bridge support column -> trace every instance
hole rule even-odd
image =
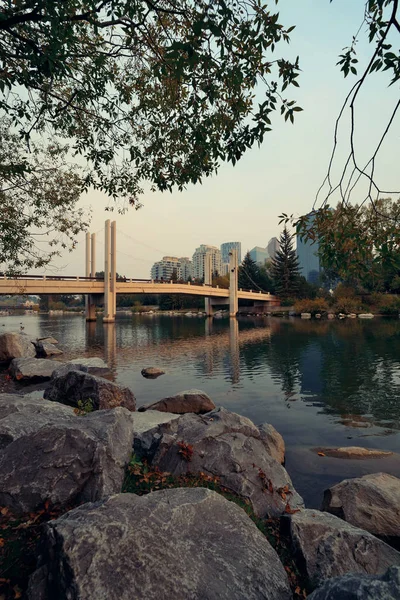
[[[86,233],[86,245],[85,268],[85,276],[88,277],[94,276],[94,272],[95,250],[93,246],[93,238],[96,234],[91,235],[90,233]],[[88,322],[96,320],[95,306],[94,297],[90,294],[85,294],[85,307],[86,321]]]
[[[111,279],[110,284],[112,295],[112,313],[115,320],[116,315],[116,221],[111,222]]]
[[[116,298],[116,224],[115,220],[111,225],[109,218],[105,223],[105,255],[104,278],[104,310],[103,323],[111,323],[115,322]]]
[[[238,254],[236,249],[232,249],[229,253],[230,260],[229,261],[229,301],[229,309],[230,317],[236,317],[238,310]]]
[[[91,235],[91,263],[90,261],[91,266],[90,271],[90,275],[91,277],[95,277],[96,273],[96,234],[94,233],[92,234]]]
[[[212,286],[212,258],[211,254],[206,253],[204,260],[204,284]],[[205,299],[205,310],[207,317],[212,317],[214,313],[213,307],[212,306],[212,302],[210,296]]]

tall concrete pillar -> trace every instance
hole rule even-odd
[[[91,236],[91,261],[90,266],[91,264],[90,275],[91,277],[95,277],[96,269],[96,235],[94,232]]]
[[[111,222],[111,277],[110,286],[112,297],[112,315],[115,319],[116,313],[116,221]]]
[[[85,277],[90,277],[90,272],[91,252],[91,235],[88,231],[86,234],[86,241],[85,262]]]
[[[108,219],[105,223],[105,250],[104,273],[104,311],[103,322],[106,323],[114,322],[114,318],[113,311],[114,306],[110,286],[111,255],[111,231],[110,220]]]
[[[93,263],[93,258],[95,254],[93,250],[93,237],[95,234],[92,235],[88,232],[86,235],[86,241],[85,264],[85,277],[92,277]],[[85,305],[86,321],[88,322],[96,320],[95,305],[94,298],[90,293],[85,296]]]
[[[89,322],[96,321],[96,306],[94,301],[94,297],[92,295],[88,295],[87,298],[86,317],[86,321]]]
[[[204,260],[204,282],[207,286],[212,284],[212,254],[206,253]],[[210,297],[205,297],[205,312],[208,317],[213,317],[213,310]]]
[[[229,274],[230,278],[229,291],[229,307],[230,317],[236,317],[238,310],[238,255],[236,249],[232,249],[229,253],[230,260],[229,261]]]

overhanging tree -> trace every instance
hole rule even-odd
[[[354,82],[351,86],[337,117],[334,127],[332,152],[329,160],[326,174],[320,187],[317,192],[312,214],[321,211],[328,215],[329,205],[339,200],[346,210],[354,196],[358,204],[358,211],[365,204],[370,206],[378,218],[391,219],[379,211],[378,205],[382,198],[400,194],[400,185],[394,190],[388,190],[384,181],[378,181],[377,176],[379,157],[388,135],[399,117],[400,101],[398,95],[394,98],[392,110],[382,127],[381,134],[365,160],[360,158],[360,154],[365,154],[365,147],[359,152],[356,132],[357,108],[367,81],[377,74],[381,74],[378,85],[382,86],[385,74],[388,86],[398,85],[400,77],[400,56],[398,43],[400,31],[400,9],[399,0],[366,0],[360,3],[360,24],[348,47],[344,48],[339,56],[338,65],[345,78],[354,78]],[[294,224],[304,240],[314,240],[318,234],[316,220],[307,220],[283,213],[281,217],[281,222]],[[372,49],[370,53],[362,53],[359,57],[356,44],[366,35]],[[352,268],[357,269],[358,259],[352,260],[352,256],[348,254],[347,258],[352,264]],[[343,153],[343,131],[348,133]],[[342,127],[343,122],[347,118],[351,127]],[[346,235],[345,228],[342,233],[338,230],[339,235]],[[329,0],[334,5],[335,0]]]
[[[279,248],[275,256],[272,260],[271,273],[274,282],[275,292],[280,298],[285,299],[293,297],[296,293],[299,287],[299,279],[300,275],[299,268],[299,264],[296,252],[293,247],[293,239],[286,227],[285,227],[279,239]]]
[[[51,132],[71,141],[71,151],[86,158],[88,167],[84,185],[101,189],[113,197],[126,196],[136,207],[145,180],[161,191],[197,182],[214,172],[221,161],[236,162],[249,147],[262,141],[265,133],[271,129],[271,115],[279,107],[286,120],[293,121],[295,112],[302,109],[281,95],[289,85],[298,86],[298,61],[291,62],[273,54],[282,41],[288,41],[291,28],[285,29],[278,21],[279,15],[257,0],[161,0],[156,2],[124,0],[17,0],[12,3],[4,1],[0,3],[0,56],[2,75],[0,86],[0,111],[11,118],[22,139],[27,143],[37,133]],[[260,101],[261,89],[266,93]]]

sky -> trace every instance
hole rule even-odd
[[[117,272],[129,278],[149,278],[152,264],[166,255],[190,257],[200,244],[219,245],[229,241],[241,241],[243,254],[255,246],[266,246],[270,238],[280,234],[279,215],[283,212],[296,215],[305,214],[312,208],[317,191],[325,176],[332,147],[334,124],[344,100],[355,78],[344,78],[336,64],[342,49],[349,45],[362,20],[364,0],[279,0],[280,23],[297,26],[291,34],[291,43],[275,52],[292,59],[300,57],[300,87],[287,92],[304,110],[296,115],[294,126],[278,115],[274,116],[273,131],[266,135],[262,146],[252,148],[235,166],[224,164],[216,175],[195,186],[190,186],[183,192],[145,193],[141,200],[144,206],[140,210],[130,209],[123,215],[105,210],[113,204],[103,193],[91,191],[81,197],[80,205],[92,209],[91,233],[97,232],[97,270],[104,270],[104,221],[109,218],[117,221]],[[386,125],[399,94],[398,86],[388,87],[388,74],[378,74],[368,79],[359,101],[356,114],[356,150],[361,163],[369,158]],[[400,126],[398,118],[387,137],[375,172],[381,189],[400,190],[399,147]],[[68,275],[84,275],[85,237],[82,233],[76,250],[56,259],[49,272]],[[338,174],[348,147],[349,122],[347,116],[339,132],[338,164],[335,168]],[[373,48],[360,38],[358,48],[360,65],[366,64]],[[361,201],[365,195],[365,185],[354,190],[352,202]]]

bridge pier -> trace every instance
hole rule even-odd
[[[94,295],[91,294],[86,296],[86,321],[89,322],[96,321],[96,308],[95,299]]]
[[[94,277],[96,267],[95,262],[96,258],[95,253],[95,234],[86,233],[86,246],[85,269],[85,277]],[[95,299],[94,295],[90,294],[85,294],[85,308],[86,320],[87,322],[96,321],[96,316],[95,307],[96,309]]]

